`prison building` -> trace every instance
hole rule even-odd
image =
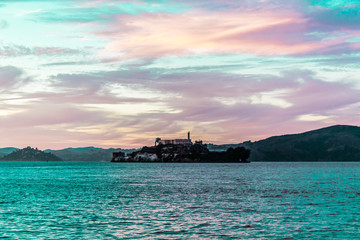
[[[190,137],[190,132],[188,132],[188,138],[186,139],[174,139],[164,140],[160,138],[157,138],[155,144],[155,145],[158,144],[162,144],[166,145],[167,144],[182,145],[189,146],[187,145],[192,145],[192,143]]]

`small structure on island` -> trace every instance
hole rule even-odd
[[[187,139],[171,139],[163,140],[160,138],[156,138],[155,145],[156,146],[161,144],[164,145],[171,144],[178,145],[191,146],[192,144],[192,142],[190,138],[190,130],[187,135],[188,135]]]

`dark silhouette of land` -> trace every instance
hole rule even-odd
[[[180,144],[160,144],[156,146],[150,147],[143,147],[140,151],[136,151],[126,156],[124,152],[114,152],[112,162],[193,162],[224,163],[229,162],[244,163],[248,163],[247,159],[249,158],[250,154],[250,150],[243,147],[231,148],[227,149],[227,151],[217,152],[213,152],[209,151],[206,145],[199,142],[198,143],[186,145]]]
[[[62,161],[62,159],[58,157],[51,153],[46,153],[40,150],[29,147],[23,149],[14,151],[11,153],[2,157],[0,160],[5,161]]]
[[[50,152],[55,155],[61,158],[65,161],[105,161],[107,162],[111,160],[113,151],[114,152],[121,151],[128,153],[135,151],[135,149],[129,149],[113,148],[107,149],[91,147],[85,147],[81,148],[68,148],[60,150],[45,150],[45,152]]]
[[[252,142],[246,142],[239,144],[237,144],[210,146],[210,148],[214,147],[216,149],[225,149],[229,147],[243,146],[249,148],[251,151],[250,161],[270,161],[274,162],[281,161],[297,162],[304,161],[336,161],[340,162],[349,161],[360,161],[360,127],[344,125],[336,125],[320,129],[297,134],[293,134],[271,137],[260,141]]]

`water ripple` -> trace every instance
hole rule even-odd
[[[353,239],[359,235],[360,209],[358,202],[360,180],[359,163],[262,163],[240,164],[168,164],[126,163],[122,164],[100,163],[64,163],[0,162],[0,238],[9,239],[182,239],[330,239]]]

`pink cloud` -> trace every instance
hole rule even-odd
[[[96,115],[85,111],[73,106],[68,106],[65,104],[48,104],[44,102],[46,101],[36,102],[36,103],[19,106],[18,108],[23,110],[18,113],[7,116],[0,119],[0,124],[7,128],[30,127],[48,125],[62,124],[75,123],[82,123],[96,122]]]
[[[329,31],[315,24],[311,17],[295,10],[278,10],[274,11],[258,8],[254,8],[243,11],[226,9],[222,11],[196,10],[185,13],[170,14],[166,13],[144,13],[136,16],[132,15],[119,15],[114,17],[113,21],[101,26],[106,30],[93,33],[110,41],[105,50],[100,53],[104,61],[112,61],[120,59],[137,58],[154,58],[168,56],[178,56],[202,54],[236,54],[277,55],[332,54],[338,54],[355,50],[360,48],[358,43],[353,43],[346,40],[358,35],[357,29],[345,28]],[[323,35],[310,35],[314,33],[323,33],[327,33]]]
[[[323,47],[324,43],[313,41],[305,41],[303,35],[306,29],[307,19],[303,18],[299,14],[292,12],[273,13],[269,12],[248,12],[244,13],[238,12],[198,12],[179,14],[145,14],[138,16],[124,15],[118,16],[114,22],[107,26],[109,30],[95,33],[111,41],[106,50],[110,52],[117,52],[126,56],[149,58],[170,55],[183,55],[203,53],[249,53],[261,55],[276,55],[297,54],[311,51]]]

